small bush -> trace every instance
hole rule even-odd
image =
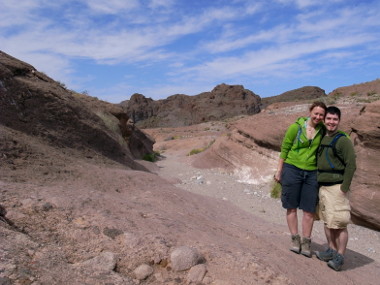
[[[276,198],[277,199],[281,197],[282,189],[281,184],[276,182],[273,182],[271,190],[270,195],[272,198]]]
[[[146,161],[154,162],[158,160],[158,157],[161,155],[157,152],[152,152],[154,153],[146,154],[144,155],[142,159]]]

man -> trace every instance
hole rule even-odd
[[[324,120],[326,128],[326,136],[322,139],[317,158],[318,172],[318,181],[320,185],[319,198],[319,214],[320,218],[324,223],[324,227],[328,245],[328,250],[321,252],[316,252],[316,256],[321,260],[327,262],[328,266],[337,271],[341,270],[344,260],[344,256],[348,240],[348,235],[347,226],[350,221],[350,205],[348,195],[351,183],[356,167],[355,152],[351,141],[346,134],[338,130],[341,117],[341,112],[339,108],[332,106],[327,108],[326,115]]]

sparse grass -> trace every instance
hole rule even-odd
[[[331,105],[336,103],[339,98],[343,95],[341,92],[337,92],[333,94],[323,98],[320,100],[323,102],[327,105]]]
[[[203,148],[199,148],[193,149],[188,153],[188,156],[194,155],[202,152],[209,148],[215,141],[215,139],[213,139],[207,146]]]
[[[376,91],[369,91],[367,94],[368,96],[372,96],[376,95]]]
[[[272,187],[270,192],[270,196],[273,198],[277,199],[281,197],[282,189],[281,184],[276,182],[273,182]]]
[[[188,154],[188,156],[194,155],[202,152],[206,149],[203,148],[200,148],[196,149],[192,149]]]

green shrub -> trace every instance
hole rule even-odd
[[[276,199],[281,197],[282,189],[281,184],[276,182],[273,182],[272,187],[270,192],[270,196],[273,198],[277,198]]]
[[[152,152],[154,153],[145,154],[142,159],[146,161],[154,162],[158,160],[158,157],[161,155],[157,152]]]

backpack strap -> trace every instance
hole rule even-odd
[[[336,145],[337,142],[340,137],[347,136],[343,133],[338,133],[334,138],[332,142],[330,144],[332,147],[333,152],[335,157],[337,157],[342,164],[343,165],[345,165],[345,163],[343,159],[339,156],[337,152]]]

